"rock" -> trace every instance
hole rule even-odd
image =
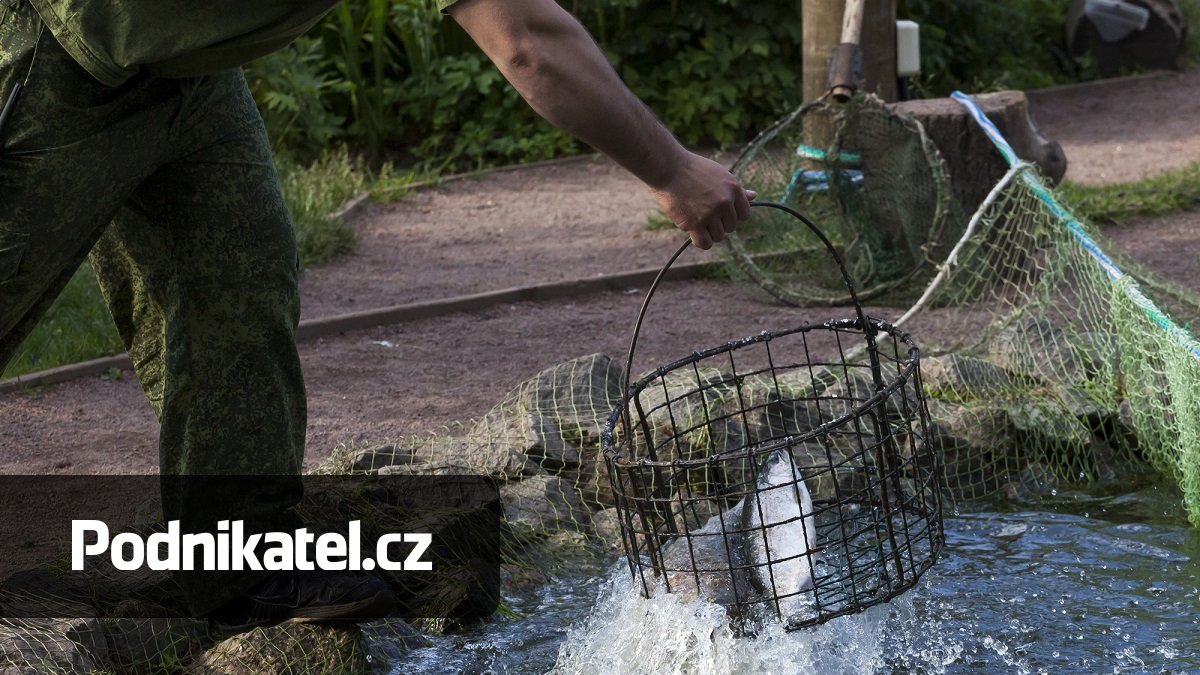
[[[823,420],[821,406],[814,400],[815,392],[824,389],[834,382],[832,377],[822,378],[820,374],[813,376],[806,375],[797,369],[778,373],[774,376],[767,374],[757,374],[746,377],[740,384],[740,400],[743,406],[748,444],[757,444],[791,435],[807,433],[821,424]],[[828,373],[823,369],[817,369],[822,373]]]
[[[1116,370],[1119,366],[1121,355],[1120,341],[1117,335],[1107,332],[1088,331],[1079,334],[1076,342],[1076,346],[1087,361],[1095,365],[1098,370]]]
[[[1007,499],[1019,501],[1041,498],[1052,495],[1060,488],[1061,482],[1058,473],[1048,466],[1039,462],[1032,462],[1021,470],[1018,476],[1004,486],[1004,495]]]
[[[1117,415],[1116,404],[1107,405],[1105,402],[1097,400],[1096,396],[1085,390],[1068,386],[1054,384],[1051,388],[1050,393],[1057,402],[1066,412],[1074,417],[1095,433],[1101,433],[1109,420]]]
[[[84,572],[79,577],[97,607],[111,607],[133,597],[150,604],[167,608],[166,612],[160,612],[158,616],[182,616],[187,614],[184,596],[176,578],[169,572],[152,570],[145,566],[133,571],[119,570],[114,567],[109,556],[100,556],[89,562]],[[159,522],[127,528],[145,539],[153,533],[165,532],[165,525]]]
[[[841,375],[838,380],[821,392],[819,398],[821,422],[830,422],[843,416],[865,411],[866,402],[877,394],[877,388],[866,366],[858,366]],[[918,400],[914,382],[908,381],[892,391],[884,401],[873,406],[873,410],[885,411],[886,419],[895,422],[906,421],[917,416]],[[890,373],[885,369],[881,374],[882,384],[886,387],[892,384],[896,378],[894,371]],[[862,416],[862,421],[866,424],[870,416]]]
[[[467,435],[467,442],[472,445],[491,448],[507,448],[513,456],[524,456],[537,463],[543,469],[558,472],[565,468],[578,468],[580,464],[579,446],[566,441],[562,430],[554,418],[533,412],[498,415],[490,414],[476,424]]]
[[[987,361],[955,354],[949,354],[940,356],[921,359],[921,373],[923,385],[928,396],[949,400],[966,400],[990,398],[1009,393],[1017,386],[1015,378],[1007,371]]]
[[[1027,317],[1012,326],[1005,328],[992,337],[988,346],[989,357],[993,363],[1017,375],[1035,378],[1046,381],[1067,384],[1082,383],[1088,379],[1088,372],[1094,368],[1084,351],[1073,344],[1068,333],[1055,327],[1049,320],[1033,317]]]
[[[652,437],[650,441],[659,461],[699,460],[747,445],[745,430],[736,417],[736,402],[732,413],[726,406],[725,396],[732,390],[732,378],[713,368],[702,368],[695,372],[684,370],[668,373],[651,383],[639,393],[638,398]],[[645,435],[642,426],[635,424],[634,434]],[[632,413],[637,419],[637,407],[631,407]],[[640,458],[650,458],[648,449]]]
[[[681,492],[676,492],[671,501],[671,508],[678,518],[678,523],[681,529],[689,531],[701,528],[713,517],[721,513],[721,506],[716,500],[699,497],[691,496]],[[739,490],[739,494],[751,491],[751,486]]]
[[[938,454],[942,470],[942,483],[948,494],[955,499],[977,499],[996,493],[1001,489],[1013,469],[1020,465],[1016,457],[1016,446],[1006,410],[991,404],[967,406],[931,398],[928,402],[931,426],[929,433],[934,452]]]
[[[208,638],[208,622],[189,618],[164,618],[171,615],[165,609],[137,600],[126,600],[112,609],[109,616],[99,621],[107,640],[109,659],[119,672],[132,674],[153,673],[177,670],[180,664],[187,663],[202,649]]]
[[[98,613],[90,604],[91,594],[78,573],[70,573],[68,578],[61,574],[44,569],[21,570],[0,582],[0,617],[35,618],[83,616],[94,616]]]
[[[37,675],[43,673],[54,673],[58,675],[84,675],[103,670],[107,664],[108,645],[97,618],[6,618],[0,620],[0,664],[4,664],[0,671],[4,675]]]
[[[630,408],[634,418],[632,451],[625,443],[624,428],[614,429],[614,442],[620,447],[623,458],[677,463],[688,468],[675,470],[668,480],[672,487],[688,484],[693,496],[703,496],[725,491],[742,479],[727,472],[734,466],[715,457],[744,452],[747,445],[747,429],[743,422],[734,379],[715,369],[703,368],[697,372],[686,369],[667,373],[638,393],[641,413],[635,405]]]
[[[615,551],[623,548],[622,535],[619,512],[617,508],[613,507],[592,512],[592,531],[596,537],[607,545],[609,549]]]
[[[397,464],[383,467],[377,472],[381,475],[453,475],[474,474],[509,480],[520,476],[533,475],[539,472],[538,464],[506,444],[477,439],[434,436],[414,442],[411,452],[412,462],[405,464]]]
[[[543,537],[562,530],[580,531],[585,529],[590,522],[587,512],[574,488],[560,477],[543,474],[503,485],[500,490],[507,521],[515,536],[531,533],[536,537]]]
[[[1031,398],[1012,401],[1004,406],[1014,432],[1014,439],[1025,452],[1080,452],[1092,442],[1091,430],[1072,415],[1070,410],[1054,401],[1046,399]]]
[[[507,480],[539,473],[544,469],[555,473],[579,470],[573,477],[583,493],[602,499],[603,486],[601,482],[600,433],[606,419],[619,404],[623,388],[622,369],[608,356],[594,354],[562,363],[543,371],[514,388],[470,429],[463,439],[435,441],[415,449],[412,462],[433,465],[434,473],[448,473],[464,468]],[[470,460],[456,459],[447,455],[466,455]],[[419,473],[419,468],[398,471],[404,473]]]
[[[793,444],[790,449],[795,466],[800,473],[814,501],[835,500],[859,489],[865,484],[865,476],[872,467],[861,454],[860,449],[848,437],[836,434],[821,436],[808,442]],[[765,458],[766,452],[756,453],[759,458]],[[757,482],[757,467],[752,481]]]
[[[1117,440],[1126,444],[1133,448],[1137,447],[1138,443],[1135,423],[1135,419],[1132,407],[1128,399],[1123,399],[1118,403],[1117,414],[1114,420],[1115,424],[1115,428],[1113,432]]]
[[[501,578],[504,588],[527,592],[535,590],[550,582],[550,575],[543,569],[535,564],[506,564],[501,567]]]
[[[390,466],[400,464],[410,464],[413,460],[412,450],[399,448],[394,444],[389,443],[378,446],[364,448],[350,454],[349,459],[351,469],[356,472],[373,472],[385,466]]]
[[[704,526],[668,541],[661,549],[661,564],[670,592],[676,593],[697,594],[711,602],[728,606],[748,600],[754,592],[748,572],[748,563],[743,552],[742,536],[734,533],[743,528],[741,514],[744,505],[740,502],[723,514],[712,517]],[[730,533],[727,537],[722,531]]]
[[[603,508],[613,506],[616,502],[606,463],[600,453],[584,455],[581,459],[581,466],[576,470],[563,471],[562,477],[575,487],[584,503],[595,508]]]
[[[461,438],[438,436],[335,453],[318,467],[313,473],[375,472],[404,475],[479,473],[507,480],[539,473],[543,467],[552,471],[596,466],[600,448],[600,432],[607,417],[619,404],[623,390],[623,371],[617,363],[605,355],[596,354],[568,361],[545,370],[514,388]]]
[[[624,392],[624,378],[623,367],[609,357],[601,354],[595,354],[567,361],[545,370],[513,391],[525,410],[553,417],[565,433],[564,437],[580,445],[598,446],[600,433],[606,419],[619,404]]]
[[[412,650],[432,646],[432,642],[407,622],[396,618],[388,618],[382,620],[360,625],[368,650],[368,660],[373,671],[382,675],[393,671],[394,667],[403,662],[406,654]]]
[[[360,675],[371,671],[367,659],[368,650],[364,636],[357,627],[341,628],[315,623],[286,623],[271,627],[260,628],[225,639],[205,651],[186,671],[190,675],[260,675],[264,673],[297,673],[331,675]]]
[[[1134,452],[1132,447],[1116,447],[1103,440],[1097,439],[1090,448],[1088,455],[1091,459],[1092,469],[1092,480],[1102,482],[1127,481],[1133,476],[1151,471],[1152,467]]]

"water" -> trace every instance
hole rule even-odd
[[[623,561],[572,565],[538,591],[508,598],[510,606],[525,617],[500,619],[475,632],[435,639],[434,647],[412,651],[394,673],[789,673],[1200,673],[1200,531],[1188,526],[1172,490],[1150,486],[1124,495],[1060,494],[1051,502],[1025,505],[1026,510],[962,513],[946,519],[947,549],[916,590],[886,605],[809,630],[790,633],[771,627],[755,638],[736,638],[727,630],[723,609],[683,595],[669,595],[646,600],[637,595]]]

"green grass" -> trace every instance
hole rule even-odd
[[[426,176],[395,171],[386,165],[379,172],[371,172],[344,150],[327,152],[312,165],[304,166],[281,157],[278,162],[286,200],[294,220],[302,270],[324,264],[353,251],[355,241],[353,229],[343,222],[329,219],[329,215],[351,197],[368,190],[386,190],[391,199],[404,196],[400,186]],[[118,353],[124,349],[104,303],[90,265],[84,263],[19,350],[0,378],[10,377]]]
[[[370,174],[343,149],[325,154],[309,166],[299,165],[283,157],[277,161],[286,202],[293,218],[302,269],[324,264],[352,251],[355,243],[353,230],[341,220],[332,220],[327,217],[349,199],[367,189],[371,182]]]
[[[1098,186],[1091,186],[1067,182],[1058,188],[1065,202],[1070,205],[1077,216],[1095,223],[1121,223],[1131,218],[1161,216],[1197,208],[1200,204],[1200,163],[1194,163],[1184,167],[1167,171],[1139,181]]]
[[[69,363],[87,360],[122,351],[123,346],[103,301],[91,266],[85,263],[77,272],[31,334],[25,341],[3,374],[5,378]]]

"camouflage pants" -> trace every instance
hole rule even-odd
[[[139,76],[116,88],[102,86],[62,50],[27,2],[0,0],[0,106],[19,83],[24,86],[0,135],[0,368],[4,365],[89,253],[111,312],[160,425],[160,464],[166,517],[232,509],[217,496],[166,478],[181,475],[299,475],[306,419],[305,393],[294,338],[299,315],[296,243],[262,123],[240,71],[228,71],[200,78],[171,80]],[[253,511],[233,515],[268,526],[285,522],[298,495],[272,481],[269,492],[241,502]],[[227,588],[190,588],[192,610],[203,613],[241,591],[234,582]]]

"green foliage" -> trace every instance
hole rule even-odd
[[[531,162],[580,151],[578,143],[534,114],[483,55],[469,53],[439,59],[432,63],[428,73],[410,78],[407,88],[410,97],[400,108],[399,118],[410,129],[423,129],[409,149],[418,157],[431,164],[457,168],[479,168],[498,163]]]
[[[650,231],[663,230],[668,230],[675,227],[675,223],[661,211],[657,210],[648,216],[645,224],[645,228]]]
[[[453,21],[439,14],[434,0],[345,0],[307,38],[246,68],[276,147],[303,158],[317,157],[332,142],[344,142],[376,163],[387,157],[437,170],[480,168],[497,164],[534,161],[582,150],[579,144],[537,117]],[[737,144],[801,103],[801,32],[799,3],[732,0],[687,3],[676,0],[560,0],[590,30],[621,77],[685,144]],[[919,95],[942,96],[956,88],[973,91],[1033,88],[1094,78],[1098,75],[1090,62],[1069,57],[1065,43],[1066,0],[900,0],[898,15],[922,24],[923,75],[912,84]],[[1200,58],[1200,31],[1192,30],[1186,47],[1190,62]],[[1179,0],[1187,19],[1200,20],[1200,0]]]
[[[1185,167],[1169,170],[1139,181],[1095,186],[1067,182],[1058,189],[1065,200],[1077,215],[1091,222],[1121,222],[1129,218],[1148,216],[1161,216],[1196,208],[1200,203],[1200,163],[1193,163]]]
[[[344,89],[339,80],[327,71],[324,61],[324,47],[319,39],[304,35],[288,48],[272,54],[256,62],[254,67],[247,69],[248,82],[257,102],[276,149],[291,148],[309,152],[324,147],[345,134],[345,117],[331,110],[331,95],[335,90]]]
[[[1200,64],[1200,0],[1175,0],[1184,19],[1185,24],[1188,28],[1184,40],[1185,67],[1192,68]]]
[[[354,233],[343,221],[329,217],[340,205],[367,188],[370,178],[360,162],[352,160],[346,150],[342,149],[324,154],[310,165],[299,164],[286,157],[281,157],[277,162],[286,202],[293,218],[302,268],[319,265],[351,251],[354,243]]]
[[[1065,0],[1008,0],[1004,2],[989,0],[899,0],[898,17],[915,21],[921,25],[922,76],[914,82],[915,89],[925,96],[943,96],[956,89],[967,91],[985,91],[1001,89],[1029,89],[1096,77],[1086,64],[1077,62],[1068,55],[1065,40],[1065,20],[1069,2]]]
[[[637,13],[625,10],[618,1],[600,2],[608,8],[599,13],[618,29],[606,44],[603,31],[598,35],[627,85],[660,114],[665,124],[687,145],[716,141],[725,147],[771,124],[777,117],[801,104],[801,29],[798,3],[757,3],[730,0],[708,3],[636,2]]]
[[[1066,0],[898,0],[898,17],[915,21],[921,25],[922,74],[913,84],[916,91],[923,96],[943,96],[955,89],[967,91],[992,91],[1002,89],[1029,89],[1095,79],[1100,76],[1090,58],[1075,58],[1069,55],[1066,43],[1066,15],[1071,3]],[[1184,41],[1185,61],[1190,67],[1200,61],[1200,31],[1190,29]],[[1200,0],[1176,0],[1188,26],[1195,26],[1200,19]]]
[[[341,3],[307,39],[246,68],[276,145],[302,157],[313,157],[333,139],[343,140],[373,160],[390,156],[436,168],[478,168],[501,163],[528,162],[581,151],[580,144],[536,116],[456,24],[440,15],[433,0],[351,0]],[[654,2],[647,0],[582,0],[568,6],[590,29],[618,72],[684,142],[731,144],[762,128],[799,103],[800,33],[798,3],[755,3],[739,0],[704,3]],[[330,121],[344,119],[340,133],[329,133]]]

